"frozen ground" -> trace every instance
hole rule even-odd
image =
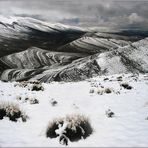
[[[53,139],[47,138],[45,134],[47,128],[48,122],[53,120],[54,118],[63,117],[70,114],[83,114],[89,118],[94,131],[91,135],[84,140],[80,140],[76,142],[69,142],[69,146],[109,146],[111,147],[116,146],[120,147],[127,146],[148,146],[148,119],[146,119],[148,116],[148,75],[133,76],[130,74],[122,74],[118,75],[108,76],[109,80],[104,80],[105,76],[95,78],[80,82],[71,83],[53,82],[49,84],[42,84],[45,89],[44,91],[30,91],[26,88],[18,87],[20,86],[14,87],[15,82],[9,83],[0,82],[0,100],[14,102],[18,103],[20,106],[26,113],[30,118],[25,122],[20,121],[16,122],[12,122],[7,117],[0,121],[0,146],[4,147],[15,146],[43,146],[63,146],[59,143],[58,138]],[[39,100],[39,104],[30,104],[29,102],[19,101],[17,99],[19,95],[23,98],[29,97],[30,98],[35,98]],[[102,95],[98,94],[98,90],[104,90],[100,86],[109,87],[113,92],[108,94],[104,93]],[[127,90],[119,85],[124,82],[128,82],[129,85],[133,87],[131,90]],[[108,118],[105,113],[109,109],[115,113],[115,116],[112,118]],[[51,99],[58,101],[57,105],[53,106],[51,104]],[[122,81],[117,81],[117,77],[122,76]],[[94,89],[94,94],[89,91],[93,92]]]

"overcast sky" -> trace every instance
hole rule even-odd
[[[133,28],[148,29],[148,1],[143,1],[141,0],[137,1],[129,0],[131,1],[123,0],[121,1],[117,0],[115,1],[109,0],[58,0],[0,0],[0,15],[3,15],[7,17],[12,16],[20,16],[31,17],[50,22],[58,22],[66,24],[78,25],[89,26],[101,26],[105,27],[124,28]]]

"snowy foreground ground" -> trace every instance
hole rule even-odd
[[[148,75],[144,75],[134,76],[131,74],[122,74],[118,75],[108,76],[109,80],[104,80],[105,76],[95,78],[80,82],[75,82],[63,83],[53,82],[49,84],[42,84],[45,90],[43,91],[31,91],[26,88],[23,88],[18,86],[14,87],[17,82],[10,83],[0,82],[0,100],[6,101],[15,102],[25,111],[29,118],[26,122],[19,121],[15,122],[10,121],[7,117],[0,121],[0,146],[4,147],[15,146],[49,146],[64,146],[59,143],[58,137],[53,139],[47,138],[45,134],[49,121],[51,121],[55,118],[62,117],[72,114],[80,114],[84,115],[89,118],[92,127],[94,131],[91,135],[84,140],[80,140],[76,142],[69,142],[68,146],[111,146],[148,146]],[[30,104],[29,102],[19,101],[17,99],[19,96],[24,97],[31,97],[35,98],[39,100],[39,104]],[[102,89],[101,86],[108,87],[113,91],[109,94],[103,93],[102,95],[97,93]],[[134,88],[127,90],[119,85],[124,82],[128,82],[127,83]],[[109,108],[115,114],[112,118],[108,118],[105,113]],[[51,99],[58,101],[57,105],[53,106],[51,104]],[[117,77],[122,76],[122,81],[117,81]]]

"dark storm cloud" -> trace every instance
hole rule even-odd
[[[126,28],[133,25],[134,28],[148,29],[148,1],[132,1],[134,0],[126,1],[115,1],[107,0],[109,1],[89,0],[29,0],[5,0],[2,1],[0,1],[0,14],[7,16],[24,16],[33,17],[38,19],[45,20],[51,22],[59,22],[63,23],[76,25],[93,26],[102,26],[107,27],[122,28]]]

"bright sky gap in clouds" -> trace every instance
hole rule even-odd
[[[92,0],[8,0],[2,1],[0,1],[0,15],[7,17],[14,16],[32,17],[38,19],[50,22],[55,22],[73,25],[82,26],[100,26],[127,29],[139,29],[143,30],[148,29],[148,1],[140,1],[142,0],[136,1],[131,0],[129,1],[116,1],[110,0],[106,1]]]

